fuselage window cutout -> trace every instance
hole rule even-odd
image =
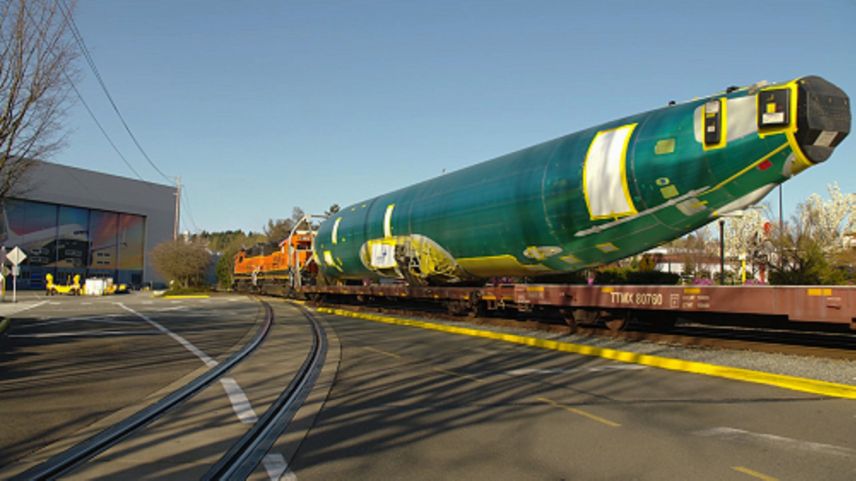
[[[757,122],[759,131],[766,132],[773,130],[783,129],[789,127],[791,123],[790,114],[790,107],[791,101],[790,97],[791,91],[789,88],[779,88],[761,91],[758,95],[758,115]]]
[[[727,123],[726,117],[727,115],[726,109],[727,103],[720,99],[714,99],[705,103],[702,110],[703,128],[703,145],[705,150],[721,148],[725,146],[727,137],[725,130]]]

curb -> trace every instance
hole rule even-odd
[[[197,295],[165,295],[161,297],[164,299],[205,299],[210,298],[210,295],[204,294]]]
[[[847,399],[856,399],[856,386],[746,369],[637,353],[593,346],[477,329],[453,326],[421,321],[410,320],[380,315],[360,313],[352,311],[322,307],[316,309],[317,312],[355,318],[396,325],[413,327],[495,340],[545,349],[607,359],[630,364],[636,364],[668,370],[697,374],[777,387],[789,390]]]

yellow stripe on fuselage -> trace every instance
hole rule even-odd
[[[706,191],[703,195],[711,193],[723,187],[749,171],[753,169],[766,160],[767,160],[780,152],[790,145],[786,142],[772,151],[733,175],[722,181],[710,189]]]

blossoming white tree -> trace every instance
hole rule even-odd
[[[856,193],[843,193],[835,181],[827,187],[829,199],[825,201],[819,194],[812,194],[798,208],[797,217],[804,234],[816,240],[824,252],[830,254],[836,253],[846,246],[847,235],[856,231]]]

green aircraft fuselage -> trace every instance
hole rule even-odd
[[[570,272],[631,256],[692,231],[730,211],[742,209],[761,200],[771,189],[809,166],[824,161],[850,131],[849,100],[844,92],[820,77],[805,77],[782,84],[746,87],[616,120],[496,158],[346,207],[322,223],[313,244],[314,258],[325,276],[342,279],[402,278],[412,283],[450,283],[497,276],[531,276]]]

